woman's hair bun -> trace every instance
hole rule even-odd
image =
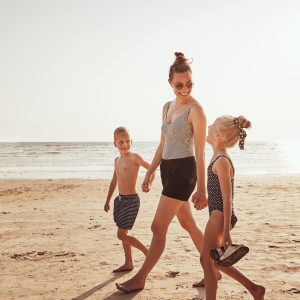
[[[175,54],[176,58],[174,63],[183,63],[188,62],[188,58],[187,60],[182,52],[175,52]]]

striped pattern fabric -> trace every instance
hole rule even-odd
[[[188,108],[171,123],[167,123],[167,117],[168,109],[164,117],[163,123],[161,127],[162,134],[164,135],[164,147],[162,155],[162,159],[173,159],[189,157],[194,156],[194,152],[193,148],[194,142],[193,137],[193,133],[188,122],[188,116],[191,108]]]
[[[118,228],[123,229],[129,230],[132,229],[138,213],[140,205],[140,200],[139,196],[137,194],[133,195],[120,195],[115,198],[114,203],[114,210],[113,214],[114,216],[114,220]]]

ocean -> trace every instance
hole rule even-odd
[[[21,143],[0,143],[0,178],[3,179],[39,179],[83,178],[92,179],[111,179],[113,172],[113,168],[114,158],[118,156],[118,153],[112,142],[45,142],[41,143],[29,142],[23,142]],[[246,150],[242,151],[237,147],[231,150],[231,156],[235,164],[236,174],[248,175],[271,174],[300,174],[300,141],[291,141],[289,142],[246,142]],[[159,142],[134,142],[131,150],[140,154],[144,159],[150,163],[152,159],[157,146]],[[207,143],[206,150],[206,164],[210,160],[212,153],[211,147]],[[141,169],[140,176],[144,175],[145,171]]]

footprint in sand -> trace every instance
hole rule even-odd
[[[181,272],[177,271],[170,271],[166,273],[166,277],[174,278]]]

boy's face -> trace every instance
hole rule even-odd
[[[114,143],[116,147],[117,147],[120,153],[121,154],[125,154],[129,152],[132,144],[132,140],[130,138],[129,134],[126,132],[120,132],[122,133],[118,133],[115,137]]]

